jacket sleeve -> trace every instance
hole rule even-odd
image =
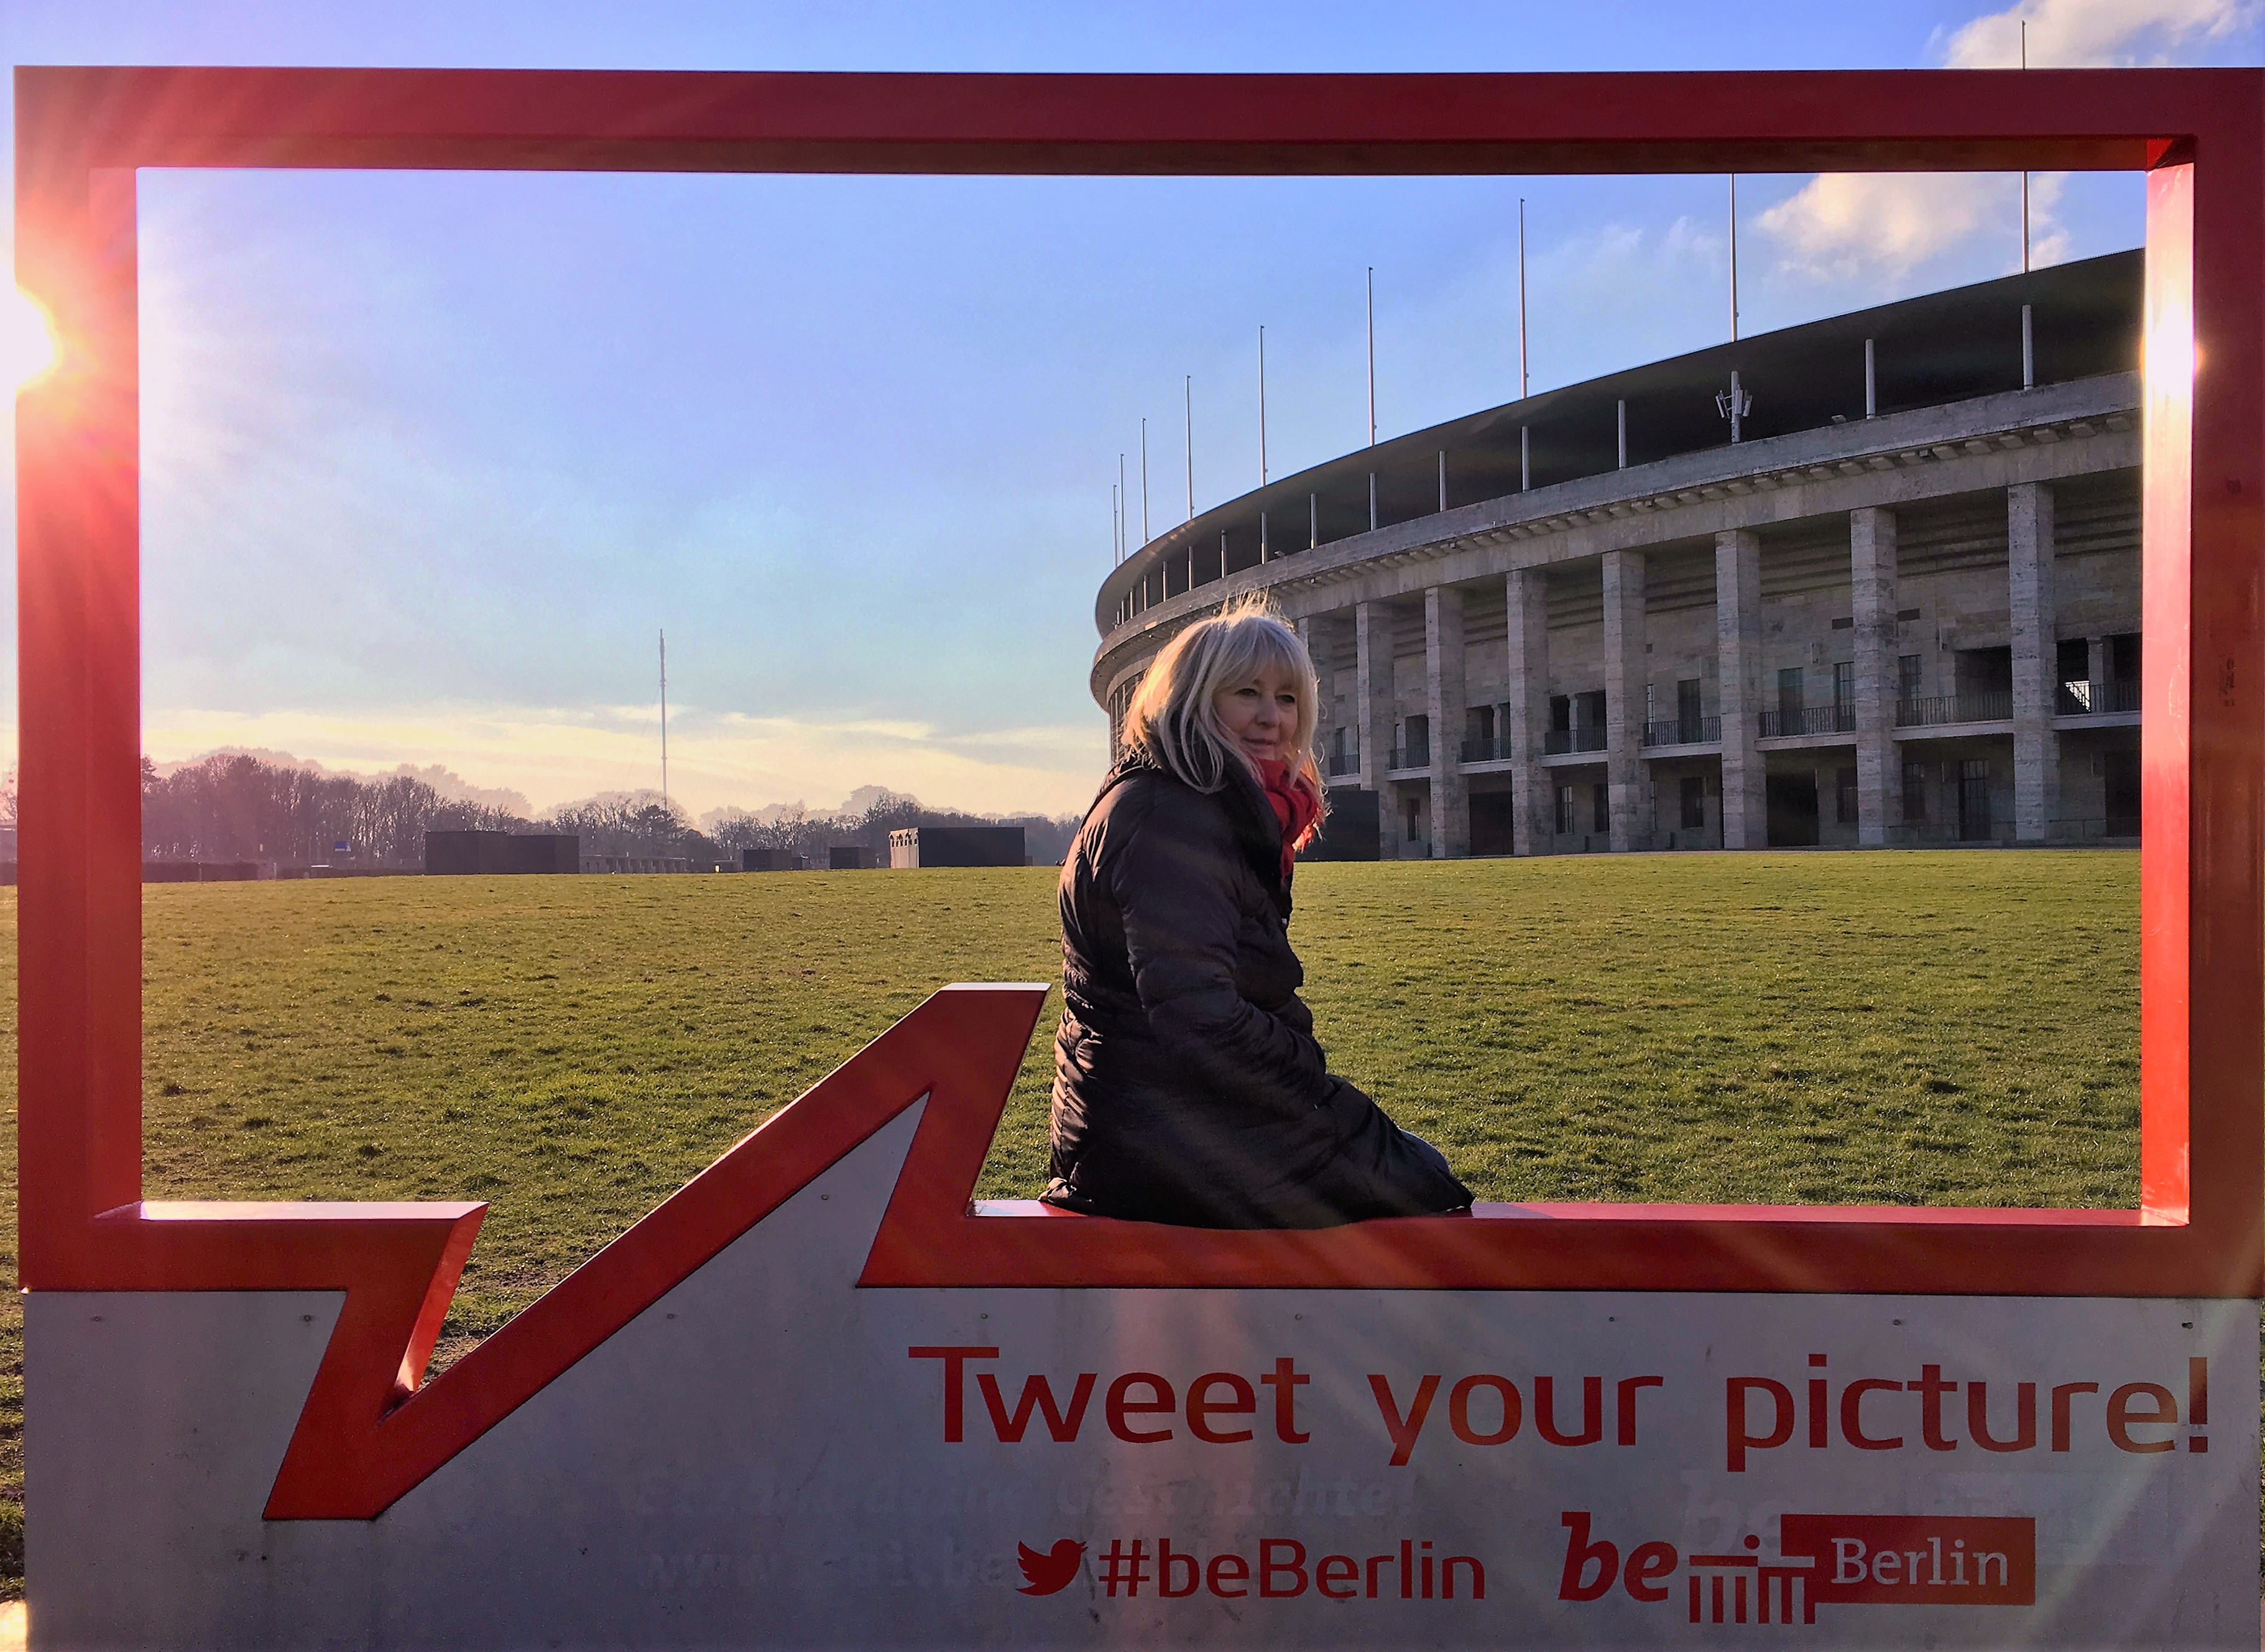
[[[1241,912],[1234,897],[1234,865],[1239,849],[1204,811],[1160,807],[1151,798],[1111,856],[1103,876],[1120,914],[1137,996],[1159,1042],[1218,1090],[1289,1117],[1302,1117],[1328,1095],[1329,1084],[1322,1050],[1314,1038],[1242,997],[1234,981]]]

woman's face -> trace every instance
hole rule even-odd
[[[1229,685],[1216,694],[1213,703],[1225,731],[1241,751],[1254,762],[1264,760],[1282,761],[1300,720],[1295,678],[1279,666],[1267,665],[1247,680]]]

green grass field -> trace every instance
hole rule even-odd
[[[1446,1149],[1481,1197],[2101,1205],[2137,1200],[2137,856],[2097,852],[1606,857],[1307,868],[1293,930],[1332,1064]],[[1054,979],[1059,967],[1052,870],[703,877],[412,879],[151,887],[146,891],[145,1183],[152,1197],[488,1198],[493,1203],[443,1335],[442,1363],[460,1353],[939,985],[959,979]],[[985,1195],[1029,1196],[1042,1184],[1052,1000],[987,1168]],[[0,1327],[0,1574],[20,1551],[21,1323],[12,1290]],[[11,1197],[4,1265],[15,1269]],[[13,1134],[0,1150],[12,1187]]]

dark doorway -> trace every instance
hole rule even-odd
[[[1379,793],[1351,786],[1331,788],[1329,812],[1319,838],[1309,847],[1302,858],[1310,861],[1376,861],[1381,858],[1381,821]]]
[[[1815,772],[1806,771],[1766,775],[1767,841],[1771,848],[1816,846],[1819,841],[1819,800]]]
[[[1959,650],[1955,658],[1955,701],[1949,720],[1958,722],[2002,720],[2013,716],[2012,664],[2010,646]]]
[[[1961,841],[1988,841],[1992,837],[1989,763],[1987,759],[1961,760],[1958,791],[1958,836]]]
[[[2141,797],[2139,753],[2135,749],[2112,749],[2104,753],[2105,834],[2111,837],[2138,837],[2140,833]]]
[[[2136,711],[2140,709],[2141,635],[2135,633],[2116,635],[2106,638],[2108,669],[2111,680],[2108,688],[2109,703],[2101,709],[2112,711]]]
[[[1469,852],[1473,856],[1504,855],[1514,853],[1514,795],[1508,790],[1471,794],[1468,799],[1470,835]]]

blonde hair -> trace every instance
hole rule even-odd
[[[1269,665],[1285,671],[1293,684],[1297,704],[1297,724],[1283,743],[1284,760],[1292,775],[1323,805],[1327,796],[1314,751],[1318,720],[1319,687],[1315,668],[1302,640],[1263,597],[1236,599],[1218,613],[1188,626],[1161,651],[1137,688],[1125,717],[1124,746],[1201,792],[1216,792],[1227,783],[1231,763],[1246,762],[1220,721],[1214,700],[1220,693],[1247,681]]]

